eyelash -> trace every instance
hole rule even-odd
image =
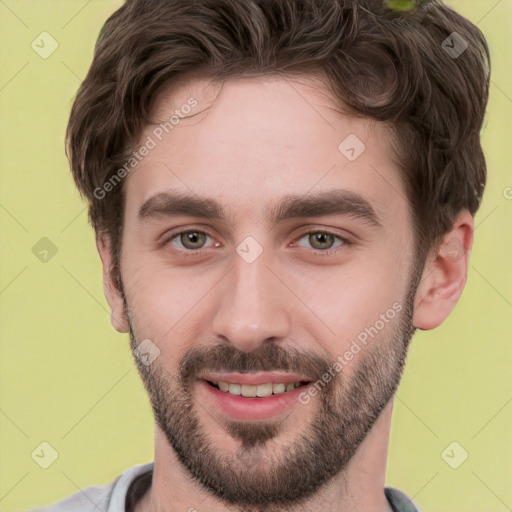
[[[306,236],[316,234],[318,233],[332,236],[342,242],[341,245],[336,248],[323,250],[317,249],[311,249],[315,254],[322,256],[329,256],[339,251],[344,247],[351,245],[351,241],[341,236],[329,231],[317,229],[303,233],[296,241],[299,241]],[[200,233],[208,236],[213,239],[213,237],[208,231],[189,229],[174,234],[166,239],[161,245],[165,247],[175,239],[184,234],[191,233]],[[185,249],[175,248],[187,255],[187,257],[196,257],[200,256],[208,250],[206,249]]]

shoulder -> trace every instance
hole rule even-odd
[[[107,512],[108,504],[116,480],[109,484],[101,486],[92,486],[85,488],[74,494],[62,500],[43,508],[32,509],[26,512],[67,512],[71,511],[76,512]]]
[[[391,506],[393,512],[420,512],[419,510],[410,498],[400,490],[390,487],[385,487],[385,495]]]
[[[119,476],[112,482],[105,485],[93,486],[87,487],[64,499],[46,507],[33,509],[25,512],[119,512],[125,510],[125,505],[126,495],[131,484],[137,477],[145,473],[152,472],[153,466],[153,462],[131,467]]]

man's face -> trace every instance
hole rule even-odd
[[[148,338],[161,352],[150,365],[135,358],[154,409],[157,424],[186,468],[218,497],[247,506],[271,502],[289,503],[312,494],[347,465],[398,385],[412,328],[413,278],[413,241],[406,192],[393,163],[383,128],[363,119],[351,119],[336,112],[330,95],[299,80],[268,78],[227,81],[213,103],[201,80],[162,95],[156,105],[157,124],[146,128],[140,143],[156,142],[125,182],[126,203],[121,260],[121,272],[133,348]],[[157,126],[187,104],[192,96],[197,102],[190,119],[182,119],[167,133]],[[190,197],[183,201],[150,198],[165,193]],[[302,383],[299,389],[285,384]],[[191,210],[202,205],[204,213]]]

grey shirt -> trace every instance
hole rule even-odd
[[[154,462],[138,465],[128,469],[111,483],[106,485],[88,487],[54,504],[44,508],[33,509],[27,512],[133,512],[134,506],[151,485]],[[402,492],[394,488],[386,487],[384,491],[390,506],[389,512],[419,512],[413,502]]]

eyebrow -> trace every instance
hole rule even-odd
[[[270,204],[266,210],[266,219],[272,223],[294,218],[314,217],[330,215],[346,215],[360,220],[375,227],[382,227],[382,223],[369,201],[359,194],[351,191],[343,190],[332,190],[304,195],[286,195],[276,204]],[[215,199],[176,192],[161,192],[147,199],[140,208],[138,212],[138,221],[142,222],[163,217],[181,215],[218,220],[227,220],[229,216],[224,208]]]

